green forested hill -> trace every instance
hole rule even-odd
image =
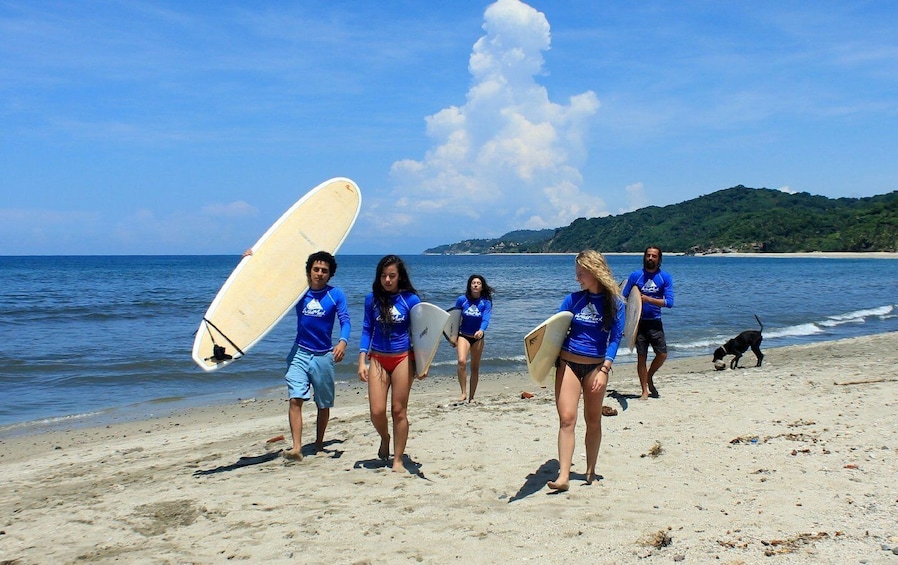
[[[428,250],[425,253],[556,252],[575,252],[589,248],[605,252],[641,252],[647,245],[658,245],[666,251],[686,253],[719,250],[750,252],[874,251],[898,251],[898,191],[872,197],[831,199],[806,193],[791,194],[771,189],[752,189],[740,185],[678,204],[661,207],[652,206],[616,216],[576,220],[568,226],[550,232],[546,238],[529,237],[516,241],[511,234],[536,234],[541,232],[512,232],[494,240],[471,240],[463,252],[454,244]],[[502,245],[497,249],[494,244],[501,241]]]

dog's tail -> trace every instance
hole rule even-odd
[[[762,324],[760,319],[759,318],[755,313],[754,316],[759,324],[760,328],[761,328],[760,331],[763,332],[763,324]]]

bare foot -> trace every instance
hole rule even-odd
[[[570,486],[568,482],[564,482],[548,481],[547,485],[550,489],[555,490],[561,492],[567,491]]]
[[[650,384],[649,387],[650,397],[655,398],[659,398],[659,394],[657,390],[654,386]]]
[[[640,396],[639,400],[647,400],[648,398],[648,393],[644,393]]]
[[[303,458],[301,451],[297,449],[291,449],[283,452],[283,457],[289,461],[301,461]]]
[[[597,478],[594,472],[587,472],[586,479],[586,483],[587,485],[591,485]]]
[[[466,393],[462,393],[460,397],[457,400],[461,402],[463,402],[467,400],[467,396]]]
[[[378,452],[378,458],[382,460],[386,460],[389,456],[390,437],[389,434],[386,438],[382,438],[380,446]]]
[[[401,460],[398,461],[394,460],[394,465],[393,463],[392,471],[398,473],[407,473],[407,472]]]

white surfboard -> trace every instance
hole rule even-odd
[[[637,331],[642,311],[642,304],[641,293],[637,286],[633,286],[627,299],[626,306],[626,312],[623,338],[624,342],[631,351],[634,349],[637,335]]]
[[[448,310],[450,316],[443,333],[443,335],[452,346],[456,346],[462,317],[462,309],[454,307]]]
[[[562,343],[567,335],[573,315],[571,312],[558,312],[540,324],[524,337],[525,355],[530,375],[533,381],[540,386],[544,385],[553,372],[554,364],[560,352]]]
[[[244,355],[274,327],[293,307],[308,287],[305,262],[309,254],[318,251],[336,252],[352,228],[361,207],[361,195],[358,186],[348,178],[334,178],[315,187],[301,198],[274,223],[252,248],[252,254],[243,258],[221,288],[200,323],[193,346],[192,357],[203,370],[212,371],[225,366]]]
[[[433,360],[445,328],[450,318],[450,314],[437,306],[426,302],[421,302],[412,307],[410,314],[410,327],[412,343],[414,351],[416,370],[417,375],[424,375],[428,372]]]

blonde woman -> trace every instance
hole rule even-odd
[[[556,366],[555,388],[556,406],[559,418],[558,446],[559,474],[557,480],[546,483],[549,488],[558,491],[567,491],[570,485],[570,473],[575,443],[575,429],[581,393],[584,399],[584,417],[586,424],[586,483],[591,484],[596,478],[596,463],[601,441],[601,420],[603,403],[611,370],[623,333],[625,309],[620,290],[603,256],[596,251],[586,250],[577,255],[575,263],[575,278],[582,289],[565,298],[559,310],[573,312],[570,331],[563,344]]]

